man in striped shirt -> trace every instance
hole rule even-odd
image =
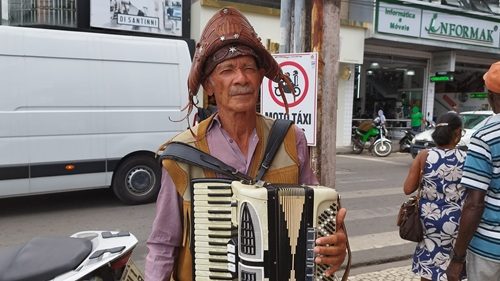
[[[467,189],[467,197],[464,205],[460,222],[458,237],[455,244],[447,271],[448,281],[459,280],[460,273],[463,269],[464,263],[466,261],[467,276],[469,281],[482,280],[500,280],[500,62],[493,63],[488,72],[483,76],[488,93],[488,99],[493,111],[497,114],[490,118],[485,126],[480,129],[472,136],[463,170],[462,185]]]

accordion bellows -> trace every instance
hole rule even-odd
[[[202,179],[193,181],[192,186],[192,231],[193,275],[195,281],[216,280],[264,281],[303,280],[307,281],[336,280],[333,276],[326,277],[323,272],[328,268],[314,263],[315,255],[313,251],[316,238],[336,233],[335,221],[338,209],[338,196],[335,189],[320,186],[274,185],[259,187],[236,181]]]

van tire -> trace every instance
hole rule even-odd
[[[160,188],[161,176],[161,167],[157,160],[153,157],[145,155],[136,155],[125,159],[118,167],[113,176],[112,187],[114,193],[123,203],[132,205],[135,204],[141,204],[153,202],[156,200]]]

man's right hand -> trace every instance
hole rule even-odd
[[[457,281],[461,280],[460,277],[463,270],[464,264],[459,262],[450,261],[450,262],[446,271],[446,276],[447,274],[448,281]]]

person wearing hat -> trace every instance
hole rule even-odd
[[[485,125],[472,135],[465,162],[461,182],[467,193],[460,221],[458,236],[453,249],[450,263],[447,269],[447,276],[449,281],[457,281],[465,265],[468,280],[472,281],[479,280],[500,280],[500,140],[500,61],[491,65],[487,73],[483,76],[488,93],[488,101],[495,115],[490,118]]]
[[[263,158],[265,146],[273,120],[255,112],[259,91],[264,76],[280,84],[283,82],[290,83],[282,72],[278,64],[264,47],[248,20],[238,10],[231,8],[223,8],[210,19],[203,31],[196,50],[188,79],[189,103],[187,107],[188,115],[196,107],[195,98],[201,85],[206,94],[214,97],[218,108],[217,112],[195,126],[176,136],[172,140],[188,144],[212,155],[254,179],[260,163]],[[189,184],[191,179],[221,177],[213,172],[196,166],[165,159],[162,163],[162,186],[157,200],[156,215],[147,245],[149,250],[146,260],[145,273],[147,281],[174,279],[178,281],[193,280],[190,246],[189,215],[191,210]],[[282,144],[264,177],[265,181],[274,183],[305,184],[316,185],[318,182],[310,167],[306,140],[303,131],[293,124],[286,134]],[[347,237],[342,227],[337,227],[338,231],[334,234],[317,239],[314,251],[317,255],[315,261],[328,267],[326,274],[331,275],[338,269],[346,257]],[[342,208],[337,215],[337,226],[342,226],[347,211]],[[161,150],[168,146],[168,142],[159,149]]]

